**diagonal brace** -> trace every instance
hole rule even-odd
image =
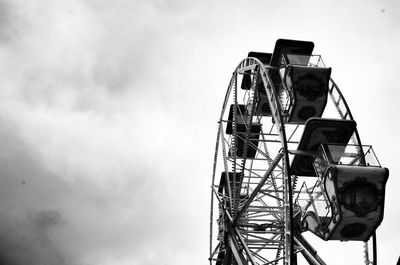
[[[257,195],[271,174],[280,161],[284,154],[282,150],[277,154],[277,155],[273,162],[271,164],[267,172],[266,172],[261,180],[255,189],[254,189],[249,198],[245,204],[241,209],[234,221],[234,224],[238,223],[237,222],[243,214],[246,211],[250,204],[254,199]]]

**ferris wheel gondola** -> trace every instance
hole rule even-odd
[[[211,189],[210,238],[210,264],[222,265],[233,264],[297,264],[297,254],[301,253],[308,264],[326,264],[301,234],[308,230],[324,240],[360,241],[368,242],[383,219],[384,193],[389,170],[380,166],[370,146],[363,146],[350,110],[336,83],[331,78],[331,68],[325,67],[320,56],[311,55],[315,44],[311,42],[279,39],[272,54],[252,52],[235,69],[229,84],[219,119]],[[364,263],[369,264],[368,255]]]

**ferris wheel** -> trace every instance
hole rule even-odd
[[[340,90],[331,77],[331,68],[325,66],[320,55],[312,55],[314,46],[313,42],[279,39],[276,43],[273,53],[250,52],[247,58],[241,61],[234,71],[227,90],[219,120],[213,168],[211,191],[210,236],[210,265],[250,264],[297,265],[300,258],[308,264],[326,264],[303,235],[307,230],[323,240],[360,241],[364,257],[360,264],[377,264],[375,231],[383,220],[385,185],[388,178],[388,169],[381,166],[371,146],[362,145],[353,116]]]

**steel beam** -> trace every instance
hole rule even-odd
[[[279,152],[273,162],[270,166],[268,170],[264,175],[257,186],[253,191],[245,204],[241,209],[234,221],[234,225],[237,222],[244,213],[249,206],[250,204],[257,195],[273,171],[276,166],[277,166],[283,155],[283,152]]]

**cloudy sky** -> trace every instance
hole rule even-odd
[[[363,143],[373,145],[381,163],[390,169],[386,200],[385,218],[378,232],[379,261],[383,264],[394,264],[400,252],[398,245],[400,213],[396,194],[400,169],[397,159],[399,147],[398,132],[399,128],[400,68],[400,5],[396,0],[322,1],[286,1],[255,0],[250,1],[134,0],[67,0],[0,0],[0,265],[63,265],[206,264],[208,255],[209,190],[218,117],[230,76],[237,64],[250,50],[271,52],[278,37],[315,41],[315,53],[323,55],[325,64],[333,68],[332,76],[342,90],[356,119]],[[315,243],[319,253],[330,264],[338,264],[338,257],[354,250],[345,245]]]

